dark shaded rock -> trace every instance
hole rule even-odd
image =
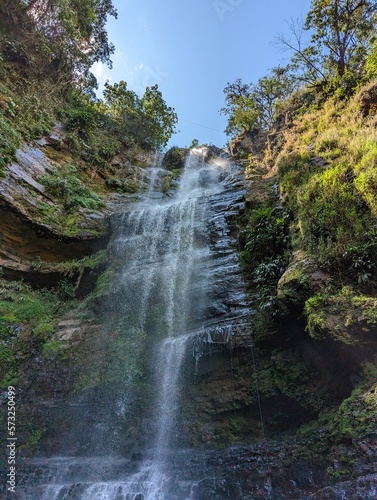
[[[359,105],[363,117],[366,117],[370,115],[375,115],[377,111],[377,84],[376,80],[374,80],[363,87],[362,87],[358,93],[355,97],[356,100]]]
[[[184,167],[185,160],[189,150],[185,148],[180,148],[175,146],[170,149],[167,152],[164,156],[162,162],[162,166],[168,170],[180,169]]]
[[[329,162],[320,156],[315,155],[310,158],[310,164],[316,167],[319,167],[325,169],[329,164]]]
[[[36,140],[35,142],[37,145],[42,147],[49,146],[57,150],[61,150],[64,144],[64,141],[67,131],[64,124],[61,122],[56,122],[51,130],[48,135],[46,135],[41,138]]]
[[[357,500],[368,499],[368,500],[377,499],[377,474],[372,474],[349,481],[342,482],[332,486],[329,486],[320,490],[309,496],[309,500],[320,500],[329,499],[336,500],[353,499]]]
[[[314,262],[310,259],[302,251],[298,251],[293,254],[293,260],[289,266],[285,271],[279,280],[277,290],[279,291],[277,296],[282,305],[289,309],[292,306],[303,305],[310,294],[319,291],[329,281],[330,277],[327,273],[318,269]]]
[[[230,142],[230,152],[233,157],[237,159],[241,159],[246,158],[249,154],[256,155],[260,155],[264,154],[266,143],[266,132],[262,131],[258,129],[253,129],[238,136]]]
[[[216,157],[220,157],[224,154],[224,150],[213,145],[209,145],[206,149],[205,160],[207,162]]]

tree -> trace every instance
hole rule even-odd
[[[224,90],[226,106],[220,110],[221,113],[229,115],[228,124],[226,130],[227,135],[236,135],[240,133],[254,129],[269,129],[273,124],[279,104],[285,100],[297,87],[297,81],[291,73],[289,66],[285,67],[277,67],[272,69],[270,74],[258,80],[257,84],[244,84],[239,78],[232,84],[228,84]]]
[[[236,135],[251,129],[258,127],[258,123],[259,113],[256,107],[256,104],[252,95],[252,85],[242,83],[241,79],[237,79],[233,84],[228,83],[224,90],[226,107],[221,108],[220,113],[229,115],[228,124],[225,130],[226,134],[231,135]]]
[[[294,75],[290,72],[290,66],[282,67],[279,66],[272,69],[269,75],[263,77],[258,80],[257,84],[253,86],[253,95],[256,108],[259,110],[259,120],[261,128],[269,129],[273,124],[280,104],[289,97],[298,86],[298,82]]]
[[[173,107],[168,107],[162,96],[157,84],[151,87],[147,87],[144,94],[141,99],[141,104],[143,113],[147,119],[148,131],[150,145],[159,149],[167,144],[175,129],[178,119],[177,115]]]
[[[48,64],[51,72],[61,79],[64,75],[66,83],[89,77],[90,68],[94,62],[99,61],[111,65],[110,55],[114,52],[114,47],[108,40],[106,25],[108,16],[118,16],[111,0],[16,0],[12,2],[4,0],[4,4],[0,8],[0,16],[6,19],[7,30],[18,38],[18,42],[34,46],[34,59],[33,63],[35,66],[35,54],[40,55],[37,61],[41,66],[41,72],[46,72]]]
[[[121,81],[112,85],[107,82],[105,84],[103,94],[106,106],[108,110],[115,119],[119,121],[124,121],[132,119],[138,119],[141,112],[141,106],[140,99],[134,91],[128,90],[126,81]]]
[[[377,77],[377,41],[375,41],[367,57],[365,66],[366,78],[368,80],[372,79]]]
[[[115,120],[122,125],[127,135],[135,138],[137,142],[145,146],[160,149],[165,146],[173,133],[178,119],[174,109],[167,106],[157,85],[151,87],[147,87],[143,96],[140,99],[135,92],[127,89],[127,82],[121,81],[113,85],[106,83],[105,88],[103,93],[106,107],[108,111]]]
[[[306,18],[305,29],[313,31],[311,42],[322,55],[322,65],[330,74],[334,73],[341,78],[349,71],[358,73],[364,62],[376,24],[376,15],[377,5],[376,1],[360,0],[312,0],[311,8]]]
[[[377,2],[370,0],[312,0],[311,7],[304,23],[294,19],[289,25],[292,37],[288,38],[280,33],[275,42],[284,49],[290,49],[293,53],[292,63],[303,70],[302,79],[308,83],[315,84],[321,81],[325,83],[332,80],[332,86],[340,86],[348,79],[352,82],[348,84],[353,87],[361,76],[367,54],[374,37],[377,20],[376,16]],[[308,44],[304,44],[303,39],[304,30],[312,33]]]
[[[303,19],[292,19],[288,24],[291,35],[287,36],[281,33],[278,34],[275,39],[275,44],[281,47],[282,51],[286,51],[287,50],[293,53],[290,63],[292,68],[297,71],[297,80],[305,83],[306,84],[314,84],[320,80],[326,80],[326,76],[322,67],[322,62],[318,48],[310,44],[305,43],[304,38],[305,27]]]

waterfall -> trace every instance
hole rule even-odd
[[[137,326],[148,331],[154,338],[161,338],[155,348],[154,362],[156,395],[155,408],[155,441],[152,445],[154,453],[150,471],[150,488],[146,493],[148,498],[159,498],[159,485],[164,479],[164,467],[172,444],[179,401],[179,379],[187,341],[190,337],[186,332],[198,326],[203,319],[199,309],[204,307],[207,275],[200,272],[203,260],[208,258],[208,243],[196,241],[196,229],[206,210],[206,198],[218,191],[221,167],[204,163],[205,149],[194,149],[187,158],[175,196],[170,200],[155,201],[153,205],[142,203],[123,218],[116,244],[118,256],[122,254],[125,258],[125,266],[115,286],[124,300],[124,307],[133,318]],[[153,305],[158,312],[158,321],[150,315]],[[156,173],[151,176],[154,189]]]
[[[111,306],[127,325],[124,335],[133,335],[145,338],[151,347],[149,368],[153,385],[153,395],[149,404],[152,418],[151,438],[144,453],[146,458],[136,466],[130,462],[99,458],[97,462],[59,457],[50,460],[48,467],[52,471],[45,483],[34,486],[34,493],[29,495],[25,489],[24,500],[38,498],[49,500],[68,499],[93,500],[100,499],[155,500],[171,498],[163,490],[169,482],[169,470],[174,462],[174,454],[178,452],[179,414],[182,367],[187,358],[195,365],[206,346],[219,340],[226,345],[242,323],[242,318],[249,312],[244,296],[231,291],[231,284],[240,268],[229,237],[224,212],[225,207],[231,215],[239,212],[239,195],[235,197],[232,183],[239,183],[239,177],[232,178],[234,166],[228,159],[218,157],[206,162],[207,149],[199,148],[190,151],[174,194],[170,197],[156,195],[159,179],[166,174],[159,164],[151,170],[149,187],[143,196],[120,217],[116,219],[111,247],[118,271],[112,286],[112,296],[117,300]],[[134,383],[133,375],[124,377],[123,392],[116,403],[120,417],[126,417],[133,403],[128,396]],[[134,349],[134,356],[140,355],[140,347]],[[189,493],[190,485],[185,483],[184,487]]]

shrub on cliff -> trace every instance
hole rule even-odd
[[[187,155],[188,151],[187,149],[178,147],[174,146],[168,150],[164,156],[162,163],[163,167],[169,170],[182,169],[184,166],[185,159]]]

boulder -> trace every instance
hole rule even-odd
[[[306,257],[302,250],[294,252],[292,261],[279,280],[277,288],[278,293],[277,295],[278,299],[283,306],[290,308],[304,304],[309,295],[318,291],[327,283],[330,278],[328,274],[318,268],[314,262],[310,258]]]
[[[234,139],[230,143],[230,152],[233,157],[237,159],[241,159],[246,157],[250,154],[254,155],[252,156],[264,155],[265,151],[266,143],[266,133],[258,129],[253,129],[239,135]]]
[[[176,147],[171,147],[164,156],[162,162],[162,166],[167,169],[170,170],[180,169],[184,167],[185,160],[188,153],[188,149]]]
[[[377,81],[374,80],[363,87],[362,87],[358,93],[355,98],[358,104],[363,117],[367,117],[367,116],[376,114],[377,110]]]

